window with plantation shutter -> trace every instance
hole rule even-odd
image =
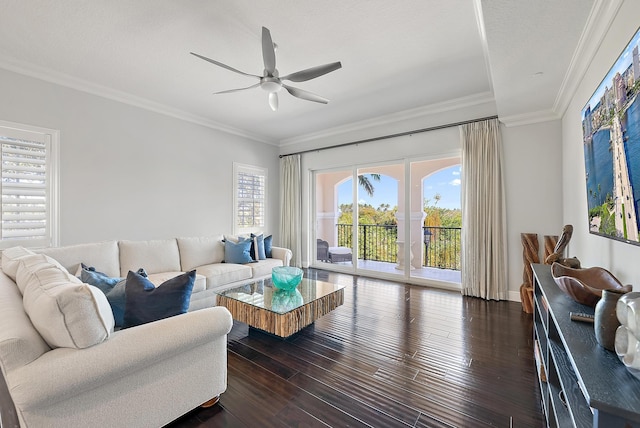
[[[6,248],[19,245],[27,247],[40,247],[57,245],[57,205],[55,199],[57,195],[57,179],[56,172],[58,131],[50,130],[0,121],[0,143],[1,171],[0,189],[2,197],[2,206],[0,222],[0,248]]]
[[[256,232],[264,229],[265,224],[266,206],[266,193],[267,169],[234,163],[234,211],[235,233],[239,234],[241,233]]]

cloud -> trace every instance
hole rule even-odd
[[[459,170],[457,171],[453,171],[452,174],[455,175],[460,175],[460,171]]]
[[[459,179],[455,179],[448,183],[453,186],[457,186],[461,185],[461,180]]]
[[[362,204],[363,205],[368,203],[369,202],[363,199],[359,199],[361,200],[358,200],[358,204]]]

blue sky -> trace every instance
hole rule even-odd
[[[424,180],[424,191],[423,198],[427,198],[431,200],[433,205],[435,193],[439,193],[442,197],[437,206],[451,209],[460,208],[460,173],[461,167],[458,165],[440,171],[431,175]],[[376,208],[383,203],[388,203],[393,207],[397,205],[397,191],[398,193],[397,181],[387,176],[382,175],[380,181],[371,180],[375,189],[373,197],[369,197],[362,188],[359,188],[359,202],[369,204]],[[351,179],[340,185],[338,189],[338,204],[347,204],[352,202],[351,192],[352,184]]]
[[[598,103],[604,92],[605,87],[612,87],[613,78],[617,72],[623,73],[629,66],[632,62],[633,59],[632,54],[634,47],[638,45],[640,41],[640,30],[638,30],[624,50],[618,58],[594,93],[585,106],[590,106],[592,108]],[[582,119],[584,119],[584,108],[582,114]]]

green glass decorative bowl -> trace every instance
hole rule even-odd
[[[274,267],[272,270],[272,281],[274,286],[279,289],[284,290],[294,290],[300,283],[302,279],[303,275],[302,269],[296,267],[284,266]]]

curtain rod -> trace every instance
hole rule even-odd
[[[441,125],[415,130],[409,131],[366,139],[323,147],[285,154],[279,155],[279,159],[283,157],[307,153],[348,146],[354,145],[387,139],[431,131],[453,127],[467,124],[486,120],[497,119],[498,115],[495,115],[486,117]]]

